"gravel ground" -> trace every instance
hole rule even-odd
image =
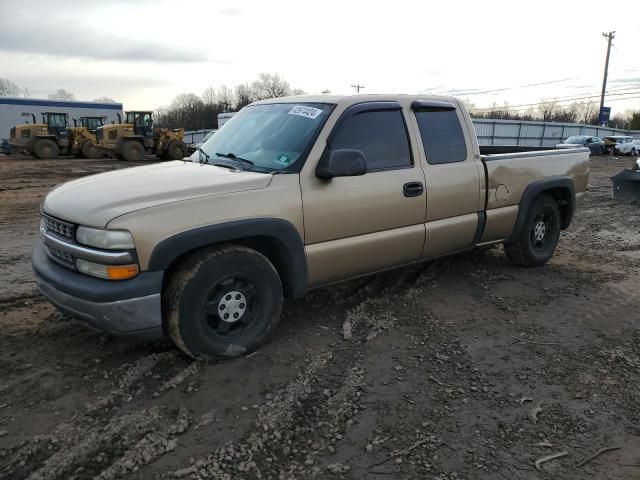
[[[147,344],[95,334],[54,310],[34,288],[28,261],[37,231],[39,205],[46,191],[58,183],[92,173],[132,165],[114,161],[64,159],[44,161],[0,156],[0,309],[0,479],[174,478],[213,479],[556,479],[640,479],[640,324],[637,289],[640,263],[640,215],[637,205],[619,204],[611,198],[609,176],[633,162],[628,158],[593,157],[590,191],[571,228],[562,234],[556,255],[546,267],[527,269],[511,266],[500,248],[469,253],[316,291],[285,305],[284,317],[272,341],[254,355],[227,362],[204,364],[187,359],[166,342]],[[602,448],[617,448],[588,459]]]

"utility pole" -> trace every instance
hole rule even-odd
[[[364,85],[356,84],[352,84],[351,87],[355,89],[356,89],[357,93],[359,93],[361,88],[362,89],[366,87]]]
[[[608,42],[606,58],[604,72],[603,82],[601,96],[600,104],[599,115],[600,116],[604,106],[604,101],[606,90],[607,79],[608,73],[608,69],[610,56],[610,52],[612,41],[615,37],[615,30],[607,33],[602,32],[602,36],[606,38]]]

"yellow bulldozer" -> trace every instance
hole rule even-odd
[[[44,112],[42,115],[42,123],[36,123],[36,116],[32,113],[31,115],[33,120],[32,124],[22,124],[12,127],[10,131],[10,140],[11,150],[28,153],[34,155],[40,159],[57,157],[60,153],[64,153],[68,152],[69,142],[67,129],[68,121],[68,114],[59,112]]]
[[[106,119],[103,115],[98,117],[82,117],[78,120],[74,118],[74,127],[68,128],[69,151],[78,157],[91,158],[99,158],[101,153],[96,146],[97,143],[96,136],[97,129],[103,126]]]
[[[106,125],[99,128],[96,133],[98,149],[123,160],[130,161],[141,161],[147,152],[154,154],[163,159],[181,159],[185,156],[187,151],[184,142],[184,129],[154,128],[152,111],[131,111],[125,113],[125,123]]]

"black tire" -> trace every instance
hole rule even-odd
[[[144,157],[145,153],[145,149],[143,145],[139,141],[133,140],[127,140],[121,145],[120,151],[122,158],[126,161],[132,162],[136,161],[141,161]]]
[[[176,346],[193,358],[231,358],[243,355],[260,347],[277,326],[281,313],[283,297],[281,281],[277,272],[269,260],[257,251],[236,245],[225,245],[201,250],[186,259],[171,276],[163,293],[163,312],[166,330]]]
[[[80,148],[81,153],[84,158],[94,159],[99,158],[100,154],[98,150],[91,140],[85,140],[82,144]]]
[[[559,238],[561,227],[561,221],[560,212],[556,200],[548,194],[540,194],[532,202],[527,213],[522,230],[519,236],[514,242],[504,245],[505,251],[510,260],[519,266],[539,266],[545,264],[553,255]]]
[[[59,153],[59,147],[53,140],[49,139],[37,139],[34,145],[34,152],[35,156],[39,159],[52,159],[57,157]]]
[[[634,147],[631,151],[631,156],[637,156],[637,151]]]
[[[166,150],[166,154],[165,158],[168,158],[174,160],[179,160],[183,159],[186,153],[186,147],[184,143],[178,140],[173,140],[169,142]]]

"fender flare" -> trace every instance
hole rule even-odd
[[[567,202],[561,224],[561,229],[566,229],[571,222],[576,207],[575,194],[575,188],[572,178],[568,176],[554,176],[538,180],[533,182],[526,187],[519,205],[518,214],[514,227],[510,236],[505,243],[512,243],[519,237],[522,231],[529,208],[535,197],[541,193],[553,190],[564,190],[567,194],[565,199]]]
[[[200,227],[176,234],[161,241],[153,250],[149,258],[148,271],[167,270],[175,260],[193,250],[221,243],[236,243],[255,247],[257,251],[266,248],[272,255],[265,255],[275,258],[270,258],[281,277],[286,294],[294,298],[299,298],[304,294],[307,288],[307,265],[303,240],[291,222],[283,219],[273,218],[256,218],[239,220]]]

